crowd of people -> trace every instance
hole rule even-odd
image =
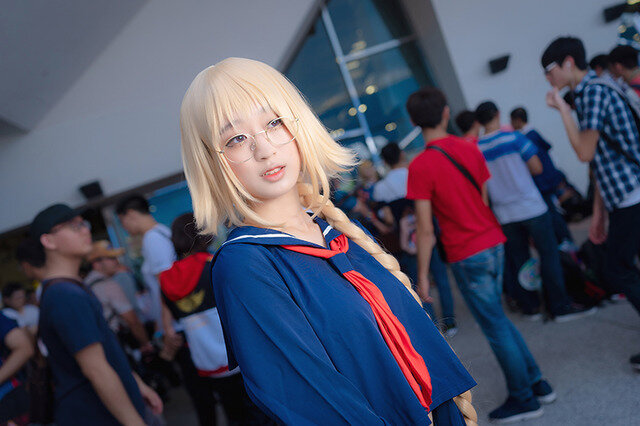
[[[41,284],[32,295],[19,283],[6,283],[2,289],[3,308],[0,317],[0,424],[163,425],[162,410],[172,387],[184,385],[201,425],[216,425],[216,405],[221,405],[229,424],[427,424],[460,425],[478,422],[468,391],[476,384],[443,338],[453,338],[458,330],[449,269],[466,304],[487,340],[505,378],[509,398],[488,415],[491,421],[503,423],[539,417],[557,396],[503,305],[531,320],[572,321],[594,314],[602,299],[627,300],[640,312],[640,274],[636,260],[640,249],[640,73],[637,50],[623,45],[587,63],[584,46],[576,37],[554,39],[541,56],[542,69],[552,87],[546,97],[547,105],[558,110],[576,157],[591,164],[592,194],[585,203],[549,155],[552,145],[530,123],[525,107],[513,109],[507,127],[495,102],[487,101],[454,117],[461,136],[449,134],[452,113],[443,91],[428,86],[410,95],[405,105],[412,122],[421,128],[426,149],[410,161],[396,142],[389,143],[379,152],[386,169],[369,161],[358,165],[358,183],[347,189],[339,177],[357,164],[352,152],[334,142],[295,88],[276,70],[256,61],[230,58],[202,71],[187,90],[181,110],[182,154],[195,212],[177,216],[170,228],[155,221],[146,198],[137,194],[118,201],[115,212],[127,234],[141,239],[141,280],[121,261],[126,252],[105,240],[93,241],[90,225],[79,211],[59,203],[38,212],[15,254],[25,276]],[[588,242],[578,248],[567,225],[579,207],[593,213]],[[220,223],[231,227],[227,240],[215,254],[210,250]],[[640,370],[640,355],[634,355],[630,364]],[[439,313],[434,307],[434,290],[439,298]]]

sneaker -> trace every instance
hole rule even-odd
[[[444,327],[443,333],[444,337],[449,338],[453,337],[457,334],[458,330],[458,329],[455,323],[453,324],[445,324]]]
[[[612,303],[617,303],[621,302],[626,301],[626,297],[625,295],[621,293],[616,293],[618,294],[613,294],[609,297],[609,301]]]
[[[553,402],[557,399],[557,396],[553,389],[550,385],[546,380],[540,380],[532,386],[533,393],[541,404],[549,404]]]
[[[630,358],[630,362],[633,368],[639,371],[640,371],[640,354],[636,354]]]
[[[528,320],[526,321],[534,322],[539,321],[543,319],[543,314],[538,310],[534,310],[536,311],[523,311],[523,316],[522,314],[523,319]]]
[[[553,321],[559,323],[567,322],[578,319],[595,314],[597,311],[597,307],[590,307],[592,308],[571,306],[564,310],[554,316]]]
[[[503,424],[510,423],[537,418],[543,415],[543,409],[537,399],[533,397],[526,401],[521,402],[511,397],[509,397],[505,403],[493,411],[489,415],[489,420],[494,423],[498,423]]]

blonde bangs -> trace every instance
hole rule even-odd
[[[329,196],[329,179],[354,166],[356,162],[353,152],[334,141],[293,84],[280,73],[271,67],[260,62],[241,58],[228,58],[200,72],[188,88],[182,103],[180,120],[183,164],[192,199],[197,224],[203,232],[215,234],[219,224],[225,222],[238,226],[247,220],[269,227],[281,225],[268,223],[254,213],[250,205],[259,201],[252,197],[236,177],[225,157],[219,153],[222,145],[221,130],[238,119],[251,114],[260,108],[273,111],[276,115],[299,119],[299,128],[296,139],[301,158],[302,172],[301,182],[310,184],[315,194],[321,194],[323,201],[307,207],[319,215]]]

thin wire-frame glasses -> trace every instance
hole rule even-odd
[[[286,145],[295,139],[298,131],[299,119],[286,117],[278,117],[268,122],[265,129],[253,135],[245,133],[238,134],[227,139],[218,152],[226,157],[228,161],[235,163],[242,163],[248,161],[254,156],[254,152],[256,148],[256,136],[264,133],[267,140],[275,147]]]

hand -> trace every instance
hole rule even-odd
[[[425,303],[431,303],[433,302],[433,298],[429,295],[429,288],[430,284],[428,279],[419,279],[416,291],[421,300]]]
[[[589,238],[591,242],[597,245],[603,244],[607,238],[607,234],[605,220],[605,215],[594,212],[591,221],[589,229]]]
[[[152,412],[156,415],[162,414],[163,410],[163,403],[161,399],[155,391],[150,387],[140,380],[138,383],[141,395],[146,404],[151,408]]]
[[[558,89],[554,87],[546,94],[546,102],[548,106],[558,110],[562,110],[566,108],[570,109],[569,105],[568,105],[560,94]]]

